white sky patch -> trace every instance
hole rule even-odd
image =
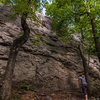
[[[45,17],[46,12],[46,8],[43,8],[42,13]]]
[[[46,9],[47,8],[43,7],[42,12],[42,13],[45,17],[46,13]],[[52,2],[52,0],[47,0],[47,1],[50,5]]]

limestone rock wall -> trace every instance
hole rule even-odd
[[[70,86],[72,88],[77,86],[77,79],[76,81],[77,76],[75,71],[74,70],[77,66],[75,63],[78,61],[73,59],[78,57],[73,50],[70,53],[67,48],[66,46],[65,48],[62,43],[59,41],[57,37],[51,34],[50,33],[50,19],[44,16],[43,18],[43,15],[41,21],[43,22],[43,26],[39,25],[35,25],[35,23],[31,24],[29,20],[28,22],[31,29],[36,31],[31,31],[32,34],[28,42],[21,48],[17,57],[15,70],[14,73],[13,79],[14,81],[31,80],[36,79],[36,82],[43,85],[43,87],[45,86],[50,87],[55,90],[60,89],[69,88],[70,90]],[[20,17],[16,17],[13,21],[10,17],[7,21],[6,18],[6,17],[8,18],[9,17],[10,10],[9,7],[3,7],[3,5],[0,9],[1,9],[0,18],[0,41],[0,76],[3,76],[5,71],[6,65],[8,60],[9,50],[13,40],[17,37],[22,34],[22,30],[20,24]],[[31,37],[33,37],[35,36],[33,35],[39,33],[44,35],[43,42],[45,42],[44,46],[43,44],[39,46],[34,46],[31,41],[32,38]],[[67,80],[75,80],[69,84],[68,83],[69,81]],[[6,12],[6,16],[4,13],[4,9]],[[40,15],[37,16],[41,17]],[[9,15],[9,16],[7,16],[7,14]],[[70,47],[68,47],[69,48],[70,50]],[[72,60],[74,61],[69,61]],[[70,78],[69,76],[70,74]],[[48,85],[47,83],[48,81]],[[73,87],[72,86],[73,83]]]
[[[35,24],[37,23],[28,21],[28,23],[31,29],[31,33],[30,38],[28,41],[20,50],[16,60],[16,66],[14,72],[13,81],[17,81],[17,82],[25,80],[30,80],[34,81],[34,83],[38,85],[41,91],[52,91],[50,90],[56,91],[60,90],[67,91],[73,91],[80,90],[79,88],[78,81],[78,77],[77,72],[82,71],[83,69],[82,62],[78,52],[74,50],[74,47],[70,45],[64,45],[59,41],[58,37],[51,32],[51,30],[50,23],[51,23],[50,19],[44,16],[42,16],[41,20],[44,26],[38,25]],[[11,45],[13,40],[17,37],[22,34],[22,30],[20,24],[20,17],[17,17],[13,20],[10,18],[6,20],[6,16],[7,18],[9,17],[10,9],[6,7],[1,6],[0,9],[1,10],[0,17],[0,81],[2,80],[5,70],[8,59],[9,51]],[[42,44],[38,46],[33,45],[32,39],[34,39],[34,34],[42,34],[44,37],[42,39],[43,44]],[[7,15],[3,14],[3,13],[5,10]],[[40,15],[37,16],[41,17]]]

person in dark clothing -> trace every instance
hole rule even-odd
[[[89,100],[88,99],[87,86],[87,84],[86,79],[84,75],[81,75],[79,78],[79,82],[82,89],[82,91],[85,97],[85,100]]]

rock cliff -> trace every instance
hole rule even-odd
[[[46,93],[47,91],[51,92],[52,91],[57,91],[70,92],[74,94],[75,94],[76,90],[79,94],[80,93],[80,89],[78,83],[78,72],[83,71],[83,67],[81,58],[79,55],[79,54],[78,50],[74,49],[74,46],[68,44],[64,45],[55,34],[55,33],[51,31],[51,25],[50,27],[51,21],[48,17],[37,14],[41,22],[41,24],[39,23],[38,25],[36,22],[28,21],[29,27],[30,25],[31,33],[30,38],[26,44],[21,48],[17,57],[15,70],[14,71],[13,81],[16,82],[21,82],[25,81],[32,82],[33,85],[37,87],[36,89],[37,91],[41,91]],[[20,16],[14,17],[11,14],[11,10],[9,6],[0,6],[0,81],[2,81],[6,66],[8,59],[9,49],[12,43],[12,41],[22,33],[22,29],[20,23]],[[100,89],[99,85],[98,85],[100,80],[100,72],[99,63],[97,62],[98,65],[95,66],[98,66],[94,68],[93,65],[94,57],[90,59],[90,67],[89,75],[94,78],[91,78],[95,81],[98,82],[97,86],[98,86],[98,89]],[[39,36],[42,41],[39,46],[35,45],[34,44],[36,38],[38,38],[34,35],[39,35]],[[79,100],[77,99],[70,99],[73,100]]]

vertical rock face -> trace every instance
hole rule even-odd
[[[29,25],[31,29],[35,31],[35,33],[32,31],[32,36],[33,38],[34,34],[43,34],[44,35],[43,42],[45,43],[44,45],[42,44],[39,46],[34,46],[31,41],[31,37],[29,40],[20,50],[16,61],[16,65],[13,78],[14,81],[31,80],[36,79],[36,83],[38,83],[38,85],[42,85],[42,88],[47,87],[47,89],[49,88],[52,90],[56,90],[61,89],[59,90],[77,87],[77,83],[76,78],[77,77],[76,73],[73,68],[76,68],[76,64],[75,66],[73,62],[72,64],[70,60],[71,59],[70,57],[75,55],[72,50],[72,55],[68,50],[67,48],[63,47],[63,44],[59,41],[57,37],[50,34],[50,24],[51,22],[49,18],[47,17],[42,16],[38,14],[39,18],[40,17],[43,24],[43,26],[39,25],[35,25],[35,23],[30,23]],[[5,11],[9,16],[10,11],[9,7],[1,7],[2,10],[1,11],[0,17],[2,17],[0,22],[0,74],[1,76],[4,74],[8,58],[9,50],[13,40],[20,35],[21,35],[20,18],[21,17],[16,17],[16,20],[12,20],[9,18],[9,20],[6,20],[6,16],[3,12]],[[72,83],[71,80],[74,80]],[[69,59],[69,60],[67,59],[68,57]],[[68,55],[66,54],[69,53]],[[74,61],[74,58],[73,59]],[[71,83],[68,83],[69,82]]]
[[[50,27],[51,22],[49,18],[47,17],[43,17],[42,18],[40,14],[37,16],[41,17],[41,23],[42,21],[43,25],[44,26],[38,25],[36,25],[36,22],[30,23],[30,21],[28,21],[31,29],[31,33],[32,33],[28,42],[21,48],[17,57],[16,64],[16,66],[14,72],[13,80],[19,82],[25,80],[32,81],[38,86],[38,90],[45,91],[77,91],[81,89],[79,89],[77,72],[82,71],[83,69],[82,62],[78,52],[75,50],[73,46],[69,45],[65,46],[59,41],[58,37],[52,34],[50,28],[51,30],[51,25]],[[10,10],[9,7],[0,7],[0,12],[1,10],[0,17],[0,80],[1,80],[4,74],[6,66],[8,59],[9,49],[11,45],[13,40],[20,35],[21,35],[22,31],[20,25],[20,17],[16,17],[13,21],[10,17],[9,19]],[[43,36],[41,45],[37,46],[34,46],[32,40],[33,39],[34,39],[35,34],[42,34]],[[72,100],[77,100],[75,99],[74,99]],[[5,11],[5,15],[4,13]]]

